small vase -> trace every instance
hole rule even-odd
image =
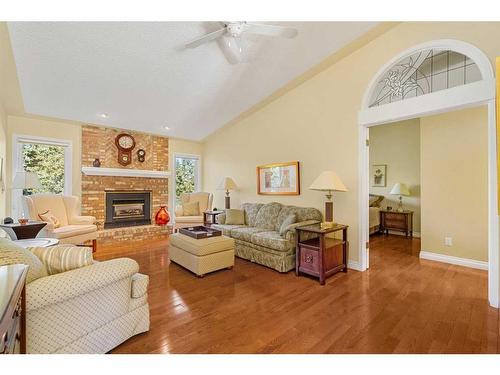
[[[99,158],[96,158],[93,162],[93,167],[99,167],[101,166],[101,162],[100,162]]]
[[[166,206],[162,205],[158,211],[155,216],[155,223],[158,225],[162,226],[168,224],[170,220],[170,216],[167,210],[166,211]]]

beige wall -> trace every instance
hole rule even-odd
[[[420,230],[420,119],[415,119],[406,121],[372,127],[369,131],[370,143],[369,151],[370,169],[370,193],[385,196],[385,200],[381,202],[383,207],[390,206],[396,208],[399,201],[399,196],[390,195],[390,192],[395,183],[400,182],[404,183],[409,187],[411,196],[403,197],[403,202],[404,208],[414,211],[414,223],[413,230],[418,234]],[[386,187],[375,187],[371,186],[374,164],[383,164],[387,165],[387,182]]]
[[[488,230],[487,145],[488,137],[487,130],[488,120],[486,107],[480,107],[428,117],[421,118],[421,163],[422,185],[422,250],[458,257],[484,261],[488,261]],[[444,245],[444,237],[452,237],[453,245],[449,247]]]
[[[17,116],[8,116],[7,121],[7,153],[9,161],[7,171],[7,181],[12,181],[12,139],[14,134],[53,138],[57,139],[68,140],[72,142],[72,195],[81,196],[81,126],[68,122],[52,120],[46,120]],[[10,190],[8,190],[7,203],[7,212],[10,212],[11,204]]]
[[[472,28],[470,23],[412,23],[400,24],[345,58],[326,69],[258,111],[236,123],[217,132],[206,139],[204,149],[204,190],[214,191],[221,177],[225,175],[232,176],[241,187],[241,191],[234,196],[235,202],[276,200],[286,203],[323,208],[323,194],[306,189],[315,177],[326,168],[336,170],[350,191],[346,193],[339,193],[335,195],[336,220],[349,225],[350,254],[351,260],[358,260],[358,243],[357,238],[359,221],[357,204],[359,187],[358,130],[357,116],[364,93],[373,77],[381,67],[396,55],[411,47],[427,41],[446,38],[462,40],[478,47],[493,61],[496,56],[500,56],[500,45],[494,36],[500,34],[500,23],[475,23]],[[298,159],[302,166],[302,194],[297,197],[278,197],[272,198],[256,195],[255,167],[260,164]],[[216,206],[222,203],[222,194],[216,194]]]

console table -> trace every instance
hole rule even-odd
[[[25,283],[28,266],[21,264],[2,266],[0,268],[0,354],[5,354],[26,353],[26,312],[25,289]]]
[[[340,224],[335,224],[330,228],[321,229],[320,224],[304,226],[296,227],[296,275],[299,276],[301,272],[319,278],[320,285],[324,285],[326,278],[340,271],[347,272],[348,252],[347,230],[349,226]],[[326,235],[341,231],[343,237],[340,239],[328,237]],[[301,235],[308,239],[302,240]]]

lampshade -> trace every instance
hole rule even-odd
[[[218,188],[216,189],[221,190],[229,191],[232,190],[237,190],[237,186],[233,179],[230,177],[224,177],[219,184]]]
[[[15,175],[13,182],[13,189],[37,189],[42,188],[42,186],[38,176],[35,172],[22,171],[18,171]]]
[[[406,184],[397,182],[393,187],[390,192],[391,195],[398,195],[409,196],[410,194],[410,192]]]
[[[348,191],[344,184],[336,173],[332,171],[324,171],[318,176],[310,186],[309,189],[313,190],[328,191],[342,191],[344,192]]]

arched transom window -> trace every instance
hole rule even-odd
[[[419,96],[475,82],[482,79],[480,71],[475,62],[463,54],[450,50],[433,48],[419,51],[403,58],[389,68],[381,77],[372,93],[369,105],[370,108]]]

